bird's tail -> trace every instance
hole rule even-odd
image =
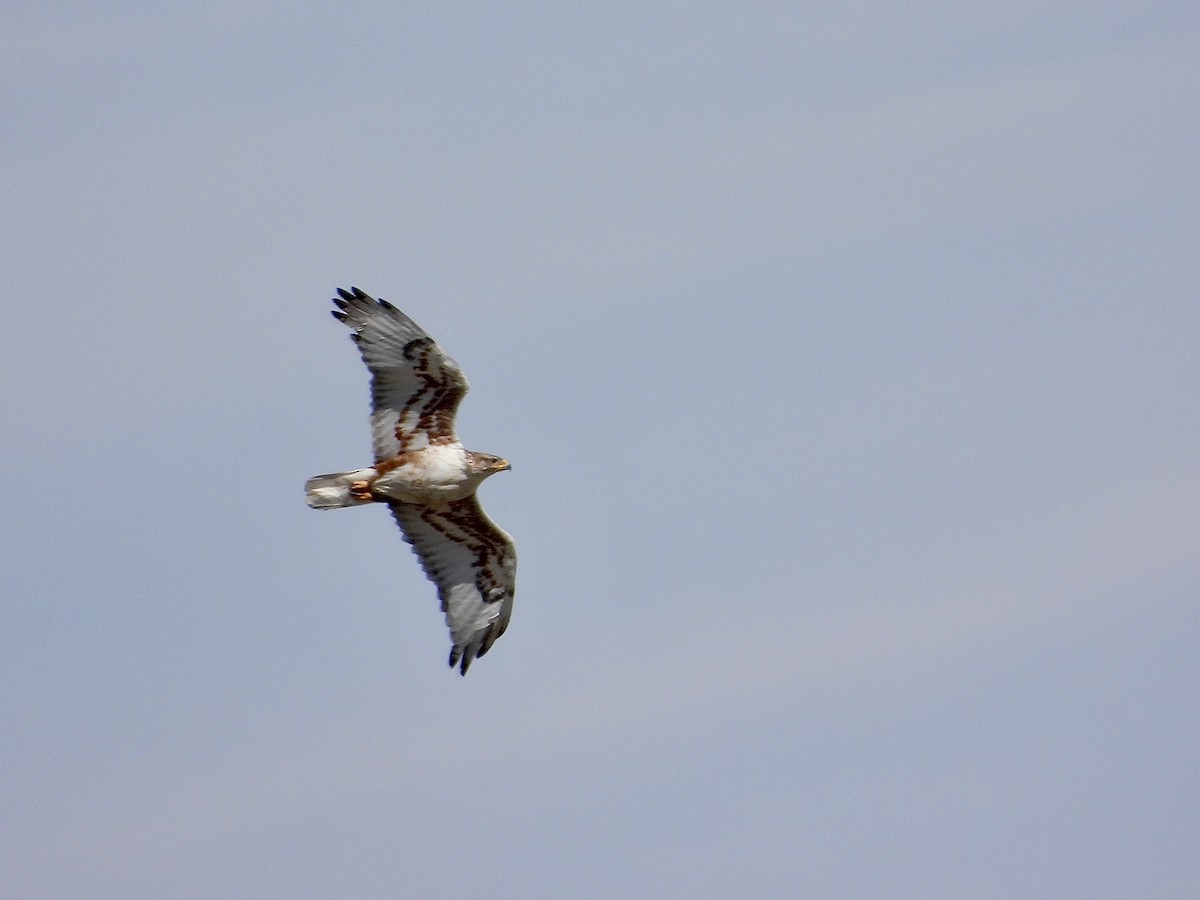
[[[350,486],[354,482],[371,480],[377,473],[371,467],[350,472],[319,475],[308,479],[305,486],[307,504],[314,509],[333,509],[361,505],[373,501],[354,496],[351,492]]]

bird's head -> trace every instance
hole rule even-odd
[[[510,463],[501,457],[490,454],[471,451],[469,455],[471,468],[475,474],[486,476],[511,469]]]

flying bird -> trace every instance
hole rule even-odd
[[[510,620],[515,586],[516,556],[512,539],[483,513],[475,491],[488,476],[512,468],[502,457],[465,449],[455,432],[455,414],[469,386],[461,369],[424,330],[395,306],[353,287],[348,292],[339,288],[332,315],[351,329],[351,336],[371,374],[373,466],[348,472],[314,476],[305,483],[308,506],[319,510],[377,503],[386,504],[437,591],[453,641],[448,663],[465,675],[474,658],[483,656],[504,632]]]

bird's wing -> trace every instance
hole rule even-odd
[[[458,664],[464,676],[474,658],[484,655],[506,629],[511,615],[515,587],[516,555],[512,539],[485,515],[475,496],[443,504],[426,506],[394,502],[389,505],[408,542],[412,545],[428,578],[436,584],[453,642],[448,664],[452,667]]]
[[[372,377],[372,440],[376,462],[397,457],[406,450],[417,450],[432,445],[457,444],[454,421],[458,406],[468,389],[467,379],[459,367],[428,334],[407,316],[387,301],[375,299],[353,286],[349,291],[338,289],[333,315],[352,329],[352,336]]]

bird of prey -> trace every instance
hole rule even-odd
[[[465,449],[455,432],[455,413],[469,385],[461,369],[424,330],[395,306],[353,287],[348,291],[338,288],[333,315],[351,329],[351,336],[371,374],[373,466],[348,472],[315,476],[306,482],[307,505],[320,510],[376,503],[386,504],[437,590],[453,643],[448,663],[465,675],[474,658],[483,656],[506,630],[511,614],[515,585],[516,555],[512,539],[485,515],[475,494],[478,487],[488,476],[511,468],[507,461],[497,456]]]

